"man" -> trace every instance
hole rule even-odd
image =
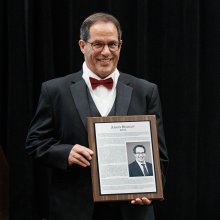
[[[122,45],[120,25],[116,18],[108,14],[102,13],[96,13],[85,19],[81,26],[80,33],[79,47],[84,55],[85,62],[81,71],[64,77],[48,81],[42,84],[42,88],[37,110],[31,124],[26,143],[26,149],[29,154],[40,160],[52,168],[49,211],[50,216],[49,220],[108,220],[112,219],[117,220],[130,220],[134,219],[149,220],[154,219],[153,207],[149,198],[137,198],[129,202],[118,202],[94,203],[92,197],[92,192],[90,168],[90,162],[94,153],[88,147],[86,119],[89,116],[126,115],[134,115],[155,114],[157,118],[160,148],[161,164],[164,175],[168,161],[163,132],[160,103],[157,86],[144,80],[119,72],[117,66]],[[103,81],[107,78],[107,82]]]
[[[146,154],[146,150],[144,146],[142,145],[136,145],[133,149],[134,157],[135,155],[136,160],[130,164],[129,165],[129,175],[130,177],[143,176],[151,176],[153,175],[152,164],[148,162],[145,161]]]

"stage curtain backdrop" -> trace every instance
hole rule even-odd
[[[40,219],[47,218],[48,209],[47,202],[47,196],[49,181],[49,170],[27,156],[24,149],[24,143],[30,121],[35,111],[42,82],[49,79],[62,76],[79,70],[82,66],[83,58],[78,46],[80,24],[86,16],[94,12],[102,11],[112,13],[120,20],[123,31],[123,42],[119,70],[156,83],[159,87],[163,110],[164,123],[166,138],[170,159],[170,163],[165,190],[165,200],[156,205],[156,215],[158,220],[163,219],[171,220],[220,219],[219,207],[220,191],[220,162],[219,158],[220,150],[219,138],[220,124],[220,64],[219,60],[220,54],[220,2],[216,0],[211,1],[205,0],[166,1],[158,0],[117,1],[111,0],[102,1],[68,0],[59,1],[45,0],[1,0],[0,5],[0,129],[0,143],[3,147],[9,164],[10,172],[10,219]]]

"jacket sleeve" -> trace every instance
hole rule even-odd
[[[162,179],[164,185],[165,183],[165,179],[169,161],[168,156],[168,154],[165,142],[165,138],[164,133],[162,116],[161,105],[158,89],[156,85],[154,85],[152,92],[151,97],[148,104],[148,114],[152,114],[156,115],[157,127],[158,141],[160,158],[160,162],[162,174]]]
[[[72,146],[71,144],[63,144],[59,138],[56,131],[56,127],[54,117],[54,111],[53,107],[46,84],[44,83],[41,88],[41,94],[39,100],[37,109],[34,117],[31,123],[26,140],[26,145],[25,147],[28,154],[48,165],[54,167],[61,169],[66,170],[68,166],[67,159]]]

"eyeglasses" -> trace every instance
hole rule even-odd
[[[119,50],[120,46],[123,43],[115,41],[111,41],[107,43],[101,42],[102,41],[88,42],[87,40],[87,43],[89,43],[94,51],[96,52],[100,52],[104,49],[105,45],[107,45],[110,51],[114,52],[118,50]]]
[[[140,155],[144,155],[146,153],[144,152],[137,152],[134,154]]]

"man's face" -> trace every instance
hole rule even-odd
[[[118,44],[118,34],[117,29],[113,23],[107,22],[98,22],[91,26],[90,31],[90,37],[87,42],[86,42],[82,40],[79,41],[79,45],[81,50],[84,55],[85,61],[87,65],[90,70],[101,78],[104,78],[111,74],[116,68],[119,60],[120,52],[121,47],[119,45],[119,49],[115,51],[111,51],[107,45],[105,45],[103,49],[99,51],[94,50],[94,47],[89,43],[104,43],[106,44],[110,42],[117,42]]]
[[[145,155],[146,155],[144,151],[146,151],[141,147],[137,147],[136,150],[135,156],[137,161],[141,163],[143,163],[145,160]]]

